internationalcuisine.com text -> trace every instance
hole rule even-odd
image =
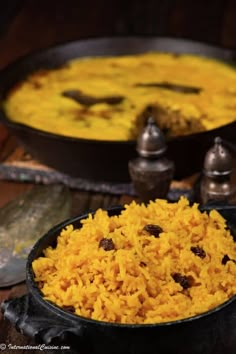
[[[70,350],[70,346],[62,345],[61,346],[51,345],[42,344],[36,345],[24,345],[26,346],[16,345],[8,344],[6,348],[6,349],[15,350],[39,350],[43,351],[48,350]]]

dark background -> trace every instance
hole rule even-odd
[[[0,68],[20,56],[35,50],[70,40],[92,37],[127,35],[151,35],[181,37],[205,42],[231,48],[236,48],[236,0],[131,0],[4,0],[0,0]]]

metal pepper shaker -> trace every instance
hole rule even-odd
[[[203,176],[201,180],[200,187],[200,195],[201,203],[205,204],[211,201],[222,201],[229,202],[235,195],[235,189],[231,182],[231,177],[233,166],[233,162],[231,154],[228,149],[224,146],[221,138],[217,136],[214,140],[214,145],[208,151],[205,156],[204,163],[203,172]]]
[[[165,157],[165,153],[167,148],[164,136],[160,129],[157,126],[153,118],[151,116],[148,120],[146,125],[138,138],[136,148],[139,156],[137,158],[130,160],[128,166],[131,179],[136,192],[141,201],[146,202],[159,198],[166,198],[174,172],[174,163]]]

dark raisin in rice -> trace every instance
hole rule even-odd
[[[224,257],[222,259],[222,264],[225,265],[226,265],[227,262],[231,260],[230,259],[228,255],[224,255]]]
[[[115,246],[112,239],[111,238],[107,239],[109,238],[104,238],[100,240],[99,244],[99,248],[102,248],[106,251],[114,250],[115,248]]]
[[[206,253],[205,252],[201,247],[198,246],[194,247],[195,246],[191,247],[191,251],[197,256],[203,259],[204,258],[206,257]]]
[[[72,306],[63,306],[63,310],[73,313],[74,313],[74,307]]]
[[[38,288],[41,289],[43,288],[44,284],[44,282],[40,281],[38,284]]]
[[[225,265],[227,265],[225,264],[229,261],[233,261],[232,262],[236,263],[236,261],[232,259],[229,259],[231,258],[227,255],[224,255],[223,259],[222,260],[222,264]]]
[[[153,236],[157,238],[158,236],[159,238],[160,233],[164,232],[163,231],[163,230],[160,226],[152,224],[148,224],[144,226],[144,230],[146,231]]]
[[[190,287],[190,283],[188,277],[180,274],[181,273],[175,273],[171,275],[173,276],[172,277],[176,283],[179,283],[183,288],[184,289],[188,289]]]

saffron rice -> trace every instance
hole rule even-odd
[[[3,105],[7,115],[12,121],[51,133],[70,137],[112,141],[123,141],[136,140],[150,114],[155,118],[157,124],[168,138],[212,130],[235,121],[236,103],[236,69],[220,61],[195,55],[152,52],[147,53],[110,57],[77,58],[58,68],[46,70],[39,70],[31,74],[12,88],[9,92]],[[111,104],[103,97],[122,99]],[[72,92],[72,96],[76,95],[78,99],[72,99],[64,92]]]
[[[72,225],[67,226],[58,237],[56,248],[49,247],[45,250],[44,255],[33,262],[33,267],[36,282],[40,284],[44,298],[65,309],[71,309],[75,314],[89,318],[110,322],[136,324],[161,323],[191,317],[205,312],[216,307],[236,294],[236,245],[223,217],[215,209],[208,213],[199,211],[197,203],[191,206],[183,196],[178,203],[169,203],[164,200],[151,201],[147,206],[133,202],[126,206],[120,215],[109,217],[106,211],[99,209],[93,217],[90,213],[87,219],[82,220],[82,228],[74,229]]]

